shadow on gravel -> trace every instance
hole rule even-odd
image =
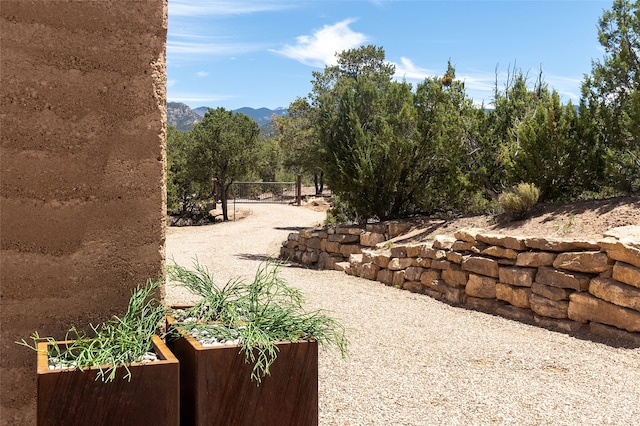
[[[275,230],[290,231],[301,231],[309,228],[307,227],[297,227],[293,226],[291,227],[274,227]]]

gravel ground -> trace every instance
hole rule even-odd
[[[581,339],[478,312],[453,307],[425,296],[414,294],[335,271],[317,271],[291,265],[281,269],[281,276],[305,293],[307,309],[328,309],[347,326],[351,357],[344,362],[336,351],[321,348],[319,361],[320,425],[640,425],[640,349],[626,348]],[[275,254],[290,232],[320,223],[324,218],[324,213],[286,205],[245,205],[252,213],[242,220],[202,227],[169,228],[167,232],[167,258],[189,267],[196,255],[220,283],[239,277],[251,277],[262,260]],[[185,303],[194,298],[169,285],[166,298],[169,303]]]

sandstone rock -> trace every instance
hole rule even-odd
[[[498,246],[517,251],[523,251],[526,247],[525,242],[525,238],[522,237],[508,236],[497,234],[487,234],[481,233],[476,236],[476,240],[490,245]]]
[[[394,238],[409,231],[411,229],[411,225],[407,223],[391,222],[389,222],[387,227],[389,236],[390,238]]]
[[[476,252],[478,251],[473,249],[475,249],[475,243],[473,242],[462,241],[458,240],[452,245],[451,250],[458,252]]]
[[[549,329],[553,329],[561,331],[567,333],[574,333],[584,326],[582,323],[567,319],[554,319],[547,317],[543,317],[538,315],[534,315],[534,323],[539,326]]]
[[[336,270],[336,264],[345,260],[342,256],[330,256],[326,259],[325,263],[324,268],[328,270]],[[349,262],[344,262],[347,263]]]
[[[503,283],[518,286],[527,287],[531,287],[535,277],[537,270],[534,268],[510,267],[499,267],[499,281]]]
[[[414,293],[424,293],[424,288],[423,284],[418,281],[405,281],[402,285],[402,289],[407,290]]]
[[[329,235],[327,238],[328,242],[336,242],[342,244],[348,244],[359,243],[360,241],[360,235],[340,234],[335,234],[333,235]]]
[[[340,271],[348,272],[348,271],[350,268],[350,263],[348,262],[336,262],[335,265],[335,270]]]
[[[292,233],[289,233],[287,240],[290,241],[299,241],[300,234],[296,232]]]
[[[372,263],[373,263],[382,268],[387,268],[388,265],[391,259],[391,256],[390,251],[386,250],[385,251],[379,252],[374,252],[371,257],[372,257]]]
[[[640,288],[640,268],[635,267],[631,265],[621,262],[616,262],[613,268],[613,273],[612,277],[616,280],[629,285]]]
[[[326,251],[330,253],[340,253],[340,243],[336,242],[329,242],[327,239],[326,247]]]
[[[482,255],[507,259],[516,259],[518,255],[517,251],[509,248],[505,248],[497,246],[491,246],[481,251]]]
[[[432,260],[431,263],[431,268],[434,269],[445,270],[449,268],[451,264],[451,263],[445,260]]]
[[[637,347],[640,346],[640,333],[634,333],[625,331],[620,329],[595,322],[591,322],[589,325],[589,329],[592,334],[601,336],[606,338],[610,338],[618,340],[623,340],[629,342]]]
[[[568,314],[569,318],[573,320],[585,323],[591,321],[608,325],[632,332],[640,332],[640,312],[615,305],[585,293],[575,293],[570,296]]]
[[[425,292],[427,289],[432,290],[444,295],[447,291],[447,287],[443,280],[434,280],[430,282],[425,284],[422,280],[421,283],[426,287]]]
[[[440,280],[441,275],[440,271],[436,270],[427,270],[422,273],[422,274],[420,278],[420,282],[425,285],[429,286],[432,282]]]
[[[343,256],[348,258],[351,254],[357,254],[361,253],[362,250],[360,246],[356,245],[341,244],[340,248],[340,252]]]
[[[516,287],[505,284],[498,282],[496,285],[496,298],[507,302],[512,305],[521,308],[530,308],[530,304],[529,299],[531,295],[531,289],[523,287]]]
[[[586,252],[568,252],[558,254],[553,264],[556,269],[561,269],[580,272],[591,273],[600,273],[612,268],[613,264],[613,261],[609,259],[606,253],[599,251],[588,251]]]
[[[544,252],[523,252],[518,254],[516,264],[518,266],[537,267],[546,266],[552,266],[557,255],[556,253]]]
[[[446,259],[446,251],[442,250],[435,249],[431,247],[425,246],[421,254],[421,257],[426,257],[431,259],[436,260]]]
[[[466,242],[475,243],[476,241],[476,236],[484,231],[483,229],[479,228],[464,228],[466,229],[461,229],[454,233],[455,238],[462,241]]]
[[[592,280],[589,286],[589,293],[596,297],[612,303],[616,305],[632,309],[640,312],[640,289],[619,282],[615,280],[597,277]]]
[[[371,263],[372,261],[373,256],[374,252],[370,250],[363,249],[361,255],[361,262],[364,263]]]
[[[362,246],[371,247],[375,246],[376,244],[384,242],[386,240],[384,234],[374,233],[370,232],[366,232],[360,235],[360,243]]]
[[[449,303],[456,304],[463,304],[466,296],[464,290],[465,289],[449,287],[445,285],[444,290],[444,297]]]
[[[390,248],[391,254],[392,257],[399,258],[406,258],[407,256],[407,250],[406,246],[402,245],[397,245],[399,246],[393,246]]]
[[[433,244],[433,248],[437,249],[450,250],[452,246],[455,242],[456,238],[450,236],[444,235],[436,235]]]
[[[521,308],[511,305],[507,304],[500,307],[496,308],[495,313],[506,318],[512,319],[514,320],[531,324],[534,322],[534,313],[529,309]]]
[[[406,255],[407,257],[416,258],[421,256],[422,255],[423,247],[426,245],[423,243],[418,243],[416,244],[410,244],[406,245]]]
[[[387,228],[386,224],[382,223],[375,223],[373,224],[367,224],[366,227],[366,231],[368,232],[375,233],[384,234],[387,232]]]
[[[392,258],[387,266],[388,270],[396,271],[403,270],[411,266],[413,261],[411,258],[405,258]]]
[[[541,296],[534,293],[531,296],[529,300],[531,310],[535,313],[541,316],[559,319],[564,319],[568,318],[568,311],[569,301],[555,301]]]
[[[469,274],[468,272],[462,270],[460,266],[456,264],[450,264],[450,266],[442,272],[442,278],[448,286],[458,288],[464,288],[466,285],[468,280]]]
[[[396,287],[401,288],[401,287],[405,280],[405,273],[404,269],[399,271],[395,271],[393,274],[392,283],[392,285]]]
[[[495,312],[497,309],[505,306],[504,302],[496,300],[493,298],[483,298],[471,297],[467,292],[467,296],[465,300],[465,305],[470,307],[474,309],[491,312]]]
[[[554,238],[526,238],[525,241],[526,246],[530,248],[544,251],[563,252],[573,251],[594,250],[599,250],[600,246],[596,242],[583,240],[569,240]]]
[[[482,275],[498,278],[499,274],[499,265],[495,260],[474,256],[464,259],[461,265],[463,270],[476,273]]]
[[[391,271],[387,269],[382,269],[378,271],[377,275],[376,280],[382,283],[389,285],[391,285],[393,281],[393,271]]]
[[[640,243],[636,243],[623,240],[619,241],[612,238],[607,238],[599,242],[602,248],[602,249],[606,251],[609,257],[614,260],[627,263],[640,268]]]
[[[405,274],[405,279],[409,281],[419,281],[421,276],[424,271],[424,268],[420,267],[412,266],[406,269]]]
[[[542,284],[537,282],[533,282],[531,288],[533,293],[537,294],[546,298],[556,301],[565,300],[569,300],[569,296],[573,291],[563,288],[555,287]]]
[[[327,262],[330,257],[330,255],[326,252],[320,252],[318,256],[318,260],[317,265],[318,269],[327,269],[326,264],[327,266]]]
[[[587,291],[591,277],[582,273],[556,270],[548,267],[540,267],[534,280],[545,285],[582,291]]]
[[[424,268],[430,268],[432,260],[428,258],[418,257],[414,258],[413,257],[413,262],[412,266],[416,266]]]
[[[468,296],[477,298],[481,298],[496,299],[496,287],[497,281],[496,279],[480,275],[470,274],[465,290]]]
[[[446,259],[452,263],[461,264],[461,263],[463,259],[463,255],[457,252],[451,251],[450,251],[446,253]]]
[[[301,257],[301,261],[303,264],[310,265],[318,261],[319,253],[316,251],[307,251],[303,253]]]
[[[342,234],[346,235],[359,236],[363,231],[363,229],[358,227],[343,226],[340,226],[336,227],[336,234]]]
[[[358,264],[362,264],[363,262],[363,256],[360,252],[360,254],[351,254],[349,257],[349,261],[352,267],[357,265]]]

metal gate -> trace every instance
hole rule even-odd
[[[227,198],[237,204],[246,203],[264,203],[291,204],[299,202],[299,192],[300,188],[298,182],[233,182],[228,191]]]

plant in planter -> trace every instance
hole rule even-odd
[[[252,281],[232,280],[220,288],[206,269],[196,261],[194,271],[174,264],[167,268],[168,278],[201,297],[195,306],[172,310],[168,321],[169,333],[168,342],[181,363],[181,418],[183,423],[199,425],[218,424],[259,424],[300,425],[318,424],[318,344],[336,346],[343,356],[347,356],[347,341],[344,328],[339,322],[320,311],[307,312],[302,308],[303,297],[300,291],[289,286],[280,278],[277,265],[266,263],[259,267]]]
[[[32,336],[34,346],[23,340],[18,343],[38,351],[37,404],[38,425],[179,425],[179,362],[156,333],[159,325],[166,315],[166,308],[152,296],[162,282],[150,282],[133,290],[126,313],[122,318],[116,317],[98,326],[90,325],[90,334],[71,326],[64,341],[56,341],[52,338],[42,338],[36,333]]]

